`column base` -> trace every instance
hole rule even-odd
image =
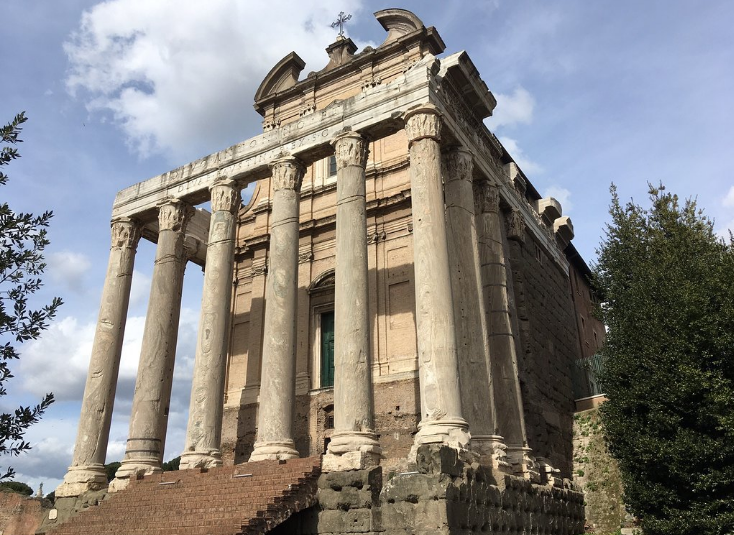
[[[293,440],[284,440],[286,441],[256,442],[254,445],[254,449],[248,461],[251,462],[266,460],[285,460],[299,457],[299,452],[295,449]]]
[[[55,497],[73,497],[80,496],[87,492],[100,490],[108,486],[108,482],[104,465],[96,463],[91,465],[73,466],[69,467],[62,483],[55,489]]]
[[[431,444],[444,445],[463,453],[468,453],[471,440],[471,436],[468,430],[468,423],[462,418],[452,418],[448,419],[421,421],[418,425],[418,431],[415,437],[413,445],[409,454],[409,459],[412,461],[416,460],[417,450],[421,445]]]
[[[508,458],[513,467],[514,472],[518,475],[534,483],[541,484],[541,478],[537,463],[532,454],[532,449],[528,447],[507,446],[507,454]]]
[[[382,457],[382,451],[375,433],[371,432],[349,431],[343,431],[333,433],[327,452],[322,461],[322,471],[326,472],[335,471],[360,470],[378,466]]]
[[[140,478],[162,472],[160,464],[157,460],[149,459],[132,459],[128,460],[123,460],[115,475],[115,478],[109,483],[109,492],[112,493],[124,490],[132,479]]]
[[[223,465],[220,450],[210,450],[206,451],[194,451],[181,453],[179,470],[189,469],[204,468],[206,469],[219,467]]]
[[[471,439],[471,450],[479,454],[481,463],[491,466],[493,470],[508,474],[514,473],[513,467],[507,455],[507,447],[502,436],[496,435],[473,435]]]

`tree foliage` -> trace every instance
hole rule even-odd
[[[33,494],[33,490],[30,486],[25,483],[21,482],[9,481],[0,482],[0,491],[13,492],[21,494],[26,496],[30,496]]]
[[[42,287],[41,275],[46,266],[43,260],[43,250],[48,245],[47,230],[53,212],[47,211],[39,216],[28,213],[16,213],[4,201],[0,206],[0,397],[6,394],[5,382],[13,376],[8,365],[11,361],[20,358],[15,345],[39,337],[62,303],[60,298],[54,298],[51,303],[38,309],[29,308],[28,298]],[[12,413],[0,414],[0,454],[17,455],[29,449],[30,445],[22,438],[28,427],[37,421],[53,400],[53,394],[47,394],[38,405],[18,408]],[[28,119],[21,112],[8,124],[0,128],[3,146],[0,152],[0,166],[6,165],[20,156],[15,146],[20,142],[21,125]],[[7,184],[8,176],[0,171],[0,186]],[[14,473],[11,467],[0,478],[11,477]]]
[[[641,521],[646,534],[719,535],[734,533],[734,246],[716,237],[712,224],[691,199],[681,203],[677,196],[651,186],[649,210],[631,202],[623,206],[612,186],[611,216],[593,273],[604,302],[600,312],[609,331],[602,352],[606,362],[601,381],[609,400],[600,409],[611,454],[619,461],[625,492],[625,504]]]

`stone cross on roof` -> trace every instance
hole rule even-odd
[[[352,15],[351,14],[347,15],[342,11],[341,11],[338,16],[337,20],[331,24],[332,29],[339,26],[339,31],[338,35],[343,38],[344,32],[343,27],[345,22],[351,19]]]

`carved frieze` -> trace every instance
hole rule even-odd
[[[520,210],[514,209],[509,212],[507,219],[507,235],[508,239],[516,240],[524,243],[525,235],[525,221]]]
[[[441,118],[439,113],[434,106],[424,106],[417,109],[409,111],[405,117],[405,127],[408,137],[410,143],[426,138],[430,138],[440,142],[441,126]]]
[[[129,248],[135,250],[139,242],[141,235],[142,226],[137,220],[129,218],[120,218],[111,221],[112,248]]]
[[[358,166],[364,168],[366,165],[369,152],[369,142],[362,136],[356,133],[348,133],[338,137],[331,142],[335,150],[335,156],[338,170],[350,166]]]
[[[445,180],[464,180],[471,181],[472,177],[473,161],[471,153],[465,149],[457,148],[443,154],[443,165],[445,172]]]
[[[240,191],[235,182],[231,180],[227,179],[215,183],[210,187],[211,199],[211,205],[212,211],[228,211],[233,214],[239,206],[240,202]]]
[[[159,207],[159,231],[169,230],[185,232],[186,226],[191,217],[194,213],[194,208],[189,204],[177,199],[172,199],[162,203]]]
[[[274,190],[277,191],[285,189],[289,189],[299,191],[301,186],[303,177],[305,172],[305,167],[297,158],[287,157],[275,161],[270,165]]]

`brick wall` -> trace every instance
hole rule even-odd
[[[33,535],[38,527],[49,510],[48,505],[44,505],[44,500],[37,498],[28,497],[12,492],[0,492],[0,533],[8,535]]]

